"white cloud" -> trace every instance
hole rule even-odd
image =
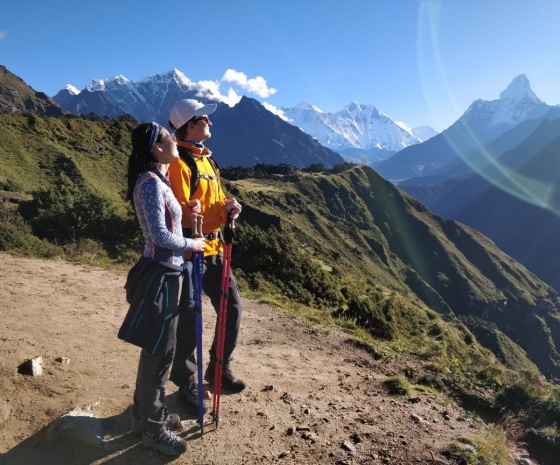
[[[265,79],[260,76],[253,78],[248,78],[246,74],[229,68],[224,74],[221,80],[223,82],[230,82],[236,84],[244,90],[254,94],[262,98],[266,98],[274,94],[278,91],[273,88],[269,88]]]
[[[226,95],[223,94],[220,88],[222,84],[218,81],[200,81],[196,84],[198,89],[197,97],[205,98],[209,98],[214,101],[226,103],[231,107],[235,105],[239,102],[241,98],[234,89],[230,87]]]
[[[227,98],[228,99],[228,103],[231,107],[235,105],[241,100],[241,96],[237,94],[237,93],[234,89],[230,87]]]
[[[276,115],[285,121],[290,122],[291,120],[286,116],[284,112],[273,105],[270,104],[266,102],[261,103],[267,110]]]
[[[216,81],[208,81],[204,80],[197,83],[200,87],[214,95],[220,95],[221,97],[220,88],[220,83]]]
[[[248,79],[246,74],[232,69],[228,69],[220,80],[203,80],[196,83],[197,91],[197,97],[204,98],[208,98],[214,101],[226,103],[231,107],[236,105],[240,101],[243,94],[255,94],[261,98],[265,98],[276,93],[276,89],[268,87],[265,79],[259,76],[255,78]],[[281,110],[269,104],[262,103],[268,110],[285,120],[288,120]]]
[[[7,36],[9,34],[5,31],[0,30],[0,40],[4,40]]]

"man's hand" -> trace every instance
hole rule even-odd
[[[241,212],[242,208],[242,207],[235,198],[230,198],[225,200],[226,211],[231,217],[232,219],[236,220]]]
[[[187,205],[190,209],[192,214],[193,213],[200,213],[201,209],[201,205],[200,200],[196,199],[192,200],[188,200]]]

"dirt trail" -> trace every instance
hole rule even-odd
[[[346,342],[347,337],[338,330],[314,331],[268,306],[244,299],[244,314],[240,339],[232,364],[235,374],[248,382],[248,388],[240,394],[222,396],[221,409],[222,422],[218,426],[206,425],[203,437],[193,418],[187,414],[172,384],[167,384],[170,409],[185,418],[183,435],[189,442],[189,452],[178,458],[169,458],[145,448],[129,432],[131,403],[139,350],[117,339],[116,334],[127,309],[123,289],[125,273],[91,266],[22,258],[0,253],[0,312],[3,322],[0,331],[0,465],[164,464],[356,464],[385,463],[397,465],[451,463],[440,453],[456,438],[474,435],[485,427],[442,396],[414,392],[412,398],[389,396],[381,385],[388,375],[396,374],[418,362],[396,358],[375,361],[365,352]],[[36,377],[19,374],[18,367],[23,361],[39,356],[43,357],[43,374]],[[206,299],[204,305],[205,335],[210,334],[216,320]],[[82,414],[71,419],[81,422],[79,428],[72,427],[69,417],[60,417],[76,409]]]

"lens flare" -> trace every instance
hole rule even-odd
[[[527,147],[527,153],[532,153],[538,158],[541,164],[539,169],[531,160],[523,159],[523,155],[513,145],[504,151],[504,145],[492,144],[490,139],[486,139],[483,129],[479,126],[473,126],[465,112],[461,119],[446,130],[442,134],[453,153],[469,168],[463,171],[477,174],[492,186],[501,189],[511,195],[560,215],[560,195],[558,185],[560,164],[560,137],[556,138],[557,143],[540,148]],[[455,93],[446,72],[446,67],[440,48],[440,31],[445,21],[444,12],[444,3],[440,0],[425,0],[420,3],[417,32],[417,54],[419,73],[424,97],[432,119],[443,128],[444,122],[436,109],[443,103],[453,110],[454,114],[461,114],[466,110],[459,108]],[[521,162],[510,155],[514,151]]]

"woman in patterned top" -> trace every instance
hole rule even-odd
[[[183,253],[188,250],[202,252],[205,246],[205,239],[184,238],[182,232],[182,210],[171,190],[167,174],[170,161],[179,158],[175,137],[158,124],[153,122],[139,124],[132,132],[132,153],[129,159],[127,200],[131,201],[137,215],[145,241],[143,257],[157,262],[180,266],[184,262]],[[142,434],[142,445],[154,448],[167,455],[179,455],[187,450],[187,442],[170,431],[181,428],[181,421],[178,415],[168,413],[165,402],[165,386],[175,350],[177,315],[169,320],[169,327],[155,353],[142,349],[139,365],[134,396],[133,417],[131,431],[135,434]],[[168,308],[177,310],[182,286],[182,276],[167,281],[168,290]]]

